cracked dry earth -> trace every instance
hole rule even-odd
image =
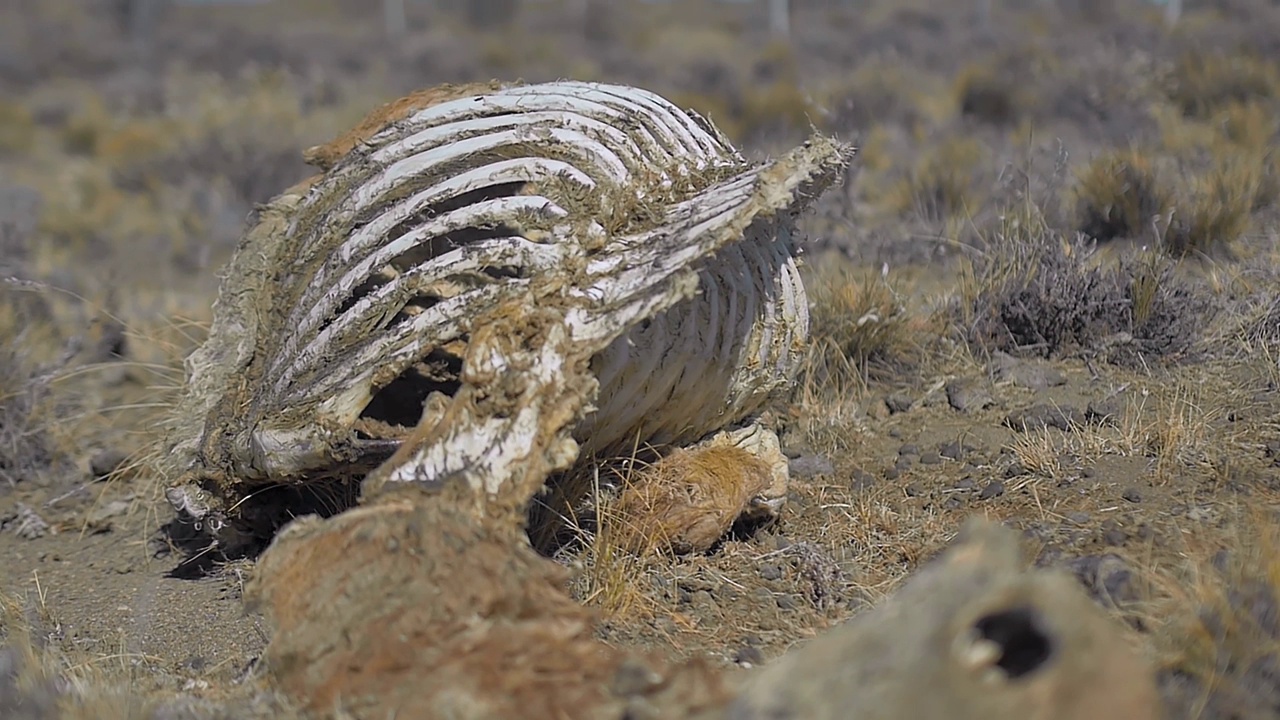
[[[855,401],[790,407],[782,440],[791,465],[792,489],[777,524],[739,531],[705,554],[642,561],[597,553],[564,558],[575,596],[600,614],[599,636],[610,645],[728,667],[757,667],[879,603],[950,541],[968,516],[985,516],[1021,529],[1025,553],[1035,564],[1067,568],[1096,601],[1127,622],[1155,661],[1168,659],[1156,601],[1180,593],[1185,606],[1197,600],[1194,588],[1170,588],[1170,570],[1232,550],[1280,494],[1280,398],[1275,369],[1260,359],[1209,362],[1141,372],[1076,361],[1052,362],[998,356],[988,363],[958,362],[950,371],[896,387],[874,385]],[[92,483],[112,457],[85,457],[83,475],[6,488],[0,496],[0,583],[37,640],[75,665],[195,718],[277,713],[256,666],[273,629],[243,602],[244,587],[257,568],[248,560],[190,573],[156,518],[168,518],[148,477],[135,475]],[[1185,676],[1165,674],[1160,686],[1176,718],[1201,705],[1206,689]]]

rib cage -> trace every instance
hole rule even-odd
[[[519,302],[568,301],[574,342],[598,342],[590,367],[600,386],[595,410],[578,423],[573,434],[588,451],[608,451],[636,441],[679,444],[752,414],[792,378],[808,324],[806,301],[794,261],[789,214],[752,224],[747,238],[706,259],[709,245],[678,246],[673,239],[722,231],[750,200],[756,213],[793,204],[785,197],[759,201],[761,177],[711,124],[644,90],[601,84],[562,82],[468,94],[420,108],[365,139],[324,174],[285,193],[264,208],[232,261],[219,298],[209,340],[188,361],[188,391],[173,427],[172,473],[192,477],[230,501],[257,486],[366,472],[384,459],[421,419],[441,416],[470,371],[463,366],[486,311]],[[674,305],[655,282],[696,270],[701,295]],[[665,313],[639,309],[634,328],[617,311],[644,303]],[[718,206],[697,202],[714,185]],[[662,258],[652,256],[657,246],[670,247]]]

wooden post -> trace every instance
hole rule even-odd
[[[383,9],[385,30],[389,39],[398,40],[405,35],[407,27],[405,5],[405,0],[383,0]]]
[[[770,32],[774,35],[785,39],[789,39],[791,34],[790,25],[790,0],[768,0],[769,6],[769,20]]]

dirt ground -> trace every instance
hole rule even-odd
[[[0,20],[0,296],[0,639],[0,715],[7,717],[271,717],[294,712],[266,688],[258,662],[274,630],[242,601],[256,562],[207,555],[173,519],[152,466],[161,421],[182,379],[182,357],[200,342],[221,267],[253,206],[307,174],[302,150],[339,134],[374,105],[410,88],[499,77],[604,79],[641,84],[706,111],[753,155],[777,151],[816,127],[857,141],[861,152],[846,182],[807,221],[806,277],[814,303],[813,360],[793,399],[779,410],[793,487],[776,524],[736,530],[707,554],[640,559],[601,545],[561,556],[573,596],[600,617],[599,636],[609,644],[739,669],[757,667],[880,602],[950,541],[968,516],[983,515],[1017,527],[1035,564],[1069,569],[1154,662],[1169,718],[1265,718],[1280,709],[1280,523],[1280,301],[1275,204],[1280,195],[1276,118],[1280,109],[1280,9],[1243,0],[1193,7],[1171,30],[1149,5],[1046,4],[1035,12],[998,2],[989,18],[976,8],[796,1],[792,46],[768,39],[760,10],[708,4],[577,13],[574,4],[526,3],[524,32],[483,15],[411,12],[408,32],[387,52],[382,26],[355,2],[279,1],[260,7],[170,8],[139,44],[108,3],[16,3]],[[1096,256],[1070,243],[1077,230],[1100,242]]]

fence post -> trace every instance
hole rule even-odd
[[[790,0],[768,0],[769,6],[769,20],[770,32],[774,35],[785,39],[789,39],[791,34],[790,23]]]
[[[399,40],[406,34],[406,21],[405,0],[383,0],[384,27],[389,38],[393,40]]]

